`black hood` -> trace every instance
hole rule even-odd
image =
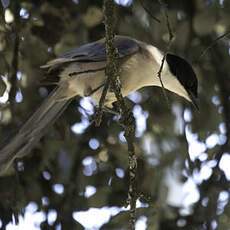
[[[178,56],[171,54],[167,54],[166,56],[166,60],[170,69],[171,73],[177,78],[179,82],[183,85],[195,107],[198,108],[196,101],[196,100],[198,96],[197,92],[198,88],[198,83],[196,75],[191,65],[184,59]]]

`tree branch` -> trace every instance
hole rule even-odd
[[[11,87],[9,94],[9,97],[10,105],[12,113],[14,113],[15,95],[16,97],[17,89],[17,77],[18,65],[19,47],[20,42],[19,35],[19,5],[18,1],[16,1],[14,7],[14,11],[15,19],[13,31],[14,31],[14,40],[13,51],[13,55],[11,63],[11,70],[9,78],[10,79]]]
[[[105,100],[106,94],[110,86],[114,93],[117,99],[119,108],[121,109],[122,120],[125,128],[125,137],[127,142],[129,157],[129,187],[127,203],[130,205],[130,216],[129,229],[135,229],[136,213],[136,202],[137,198],[136,183],[136,176],[137,162],[135,154],[134,142],[135,134],[135,121],[131,110],[126,106],[125,101],[122,95],[121,89],[121,85],[119,77],[120,72],[118,68],[118,51],[114,45],[114,9],[114,0],[104,0],[104,10],[105,24],[106,40],[106,44],[107,64],[105,73],[107,77],[106,83],[99,103],[99,110],[98,115],[101,116],[102,112],[100,112]],[[97,121],[101,121],[100,117]]]

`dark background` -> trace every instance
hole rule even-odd
[[[135,144],[138,157],[138,174],[137,181],[142,207],[137,210],[138,217],[144,218],[148,229],[170,230],[179,229],[211,229],[228,230],[230,225],[229,187],[230,115],[230,36],[227,35],[215,42],[215,39],[228,31],[230,26],[230,0],[172,0],[165,1],[169,18],[175,37],[170,51],[184,57],[193,65],[199,81],[200,112],[196,112],[184,99],[168,93],[170,105],[168,105],[160,89],[151,87],[143,89],[127,103],[133,107],[137,118],[146,117],[137,125],[142,131],[138,132]],[[40,224],[40,229],[59,229],[83,229],[85,228],[72,217],[73,212],[85,211],[90,208],[115,207],[123,207],[127,198],[128,182],[128,160],[127,147],[122,138],[122,129],[112,115],[105,114],[100,128],[90,124],[93,118],[92,110],[87,112],[84,101],[77,98],[70,105],[58,121],[49,130],[29,156],[18,163],[22,169],[16,174],[11,172],[0,178],[0,225],[2,229],[13,219],[17,223],[17,217],[25,215],[28,205],[35,207],[36,212],[42,212],[46,216]],[[45,73],[38,67],[68,49],[104,37],[102,0],[52,0],[48,1],[34,0],[23,1],[15,0],[8,1],[2,0],[0,11],[0,72],[1,76],[0,91],[1,95],[0,114],[0,134],[2,144],[15,132],[38,106],[52,87],[43,87],[42,82]],[[130,36],[154,45],[163,50],[167,49],[168,31],[162,11],[163,7],[156,1],[140,1],[135,0],[124,6],[116,5],[116,33]],[[121,211],[99,229],[127,229],[128,213]],[[190,191],[190,200],[187,206],[181,190],[173,196],[174,204],[169,202],[169,196],[173,188],[181,187],[187,183],[191,183],[197,188]],[[144,4],[154,17],[158,18],[162,23],[156,22],[141,6],[140,2]],[[51,211],[57,214],[55,221],[48,221]],[[12,21],[5,21],[9,10],[14,17]],[[77,123],[78,134],[74,133],[70,127]],[[91,197],[86,195],[90,188],[96,191]],[[201,56],[202,52],[211,45],[213,46]],[[174,201],[182,196],[180,204]],[[85,129],[78,129],[83,122]]]

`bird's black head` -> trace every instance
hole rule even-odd
[[[195,73],[191,65],[184,59],[178,56],[171,54],[167,54],[166,56],[166,60],[170,69],[171,73],[175,76],[184,88],[188,94],[192,102],[197,109],[198,109],[198,106],[196,101],[198,96],[197,94],[198,84],[197,78]]]

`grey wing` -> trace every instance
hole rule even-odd
[[[53,60],[52,60],[42,67],[43,68],[50,68],[52,69],[58,67],[63,64],[72,62],[87,63],[91,63],[93,62],[97,65],[95,62],[100,62],[100,64],[98,63],[100,67],[101,68],[106,66],[106,53],[105,38],[98,40],[98,41],[86,44],[77,48],[75,48],[65,53],[59,57]],[[115,46],[118,50],[119,56],[119,58],[123,58],[127,56],[131,55],[137,52],[140,48],[140,47],[137,41],[131,38],[124,36],[116,36],[114,42],[115,42]],[[90,66],[86,64],[85,66]]]

